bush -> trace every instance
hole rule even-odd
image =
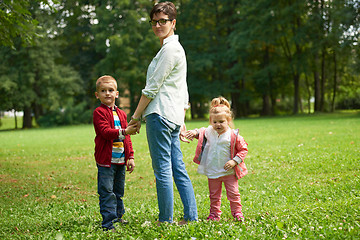
[[[350,94],[339,99],[336,104],[336,109],[342,109],[346,110],[353,109],[360,109],[360,91],[357,91],[356,93]]]
[[[70,104],[65,108],[54,111],[49,112],[45,115],[41,116],[37,122],[39,126],[44,127],[56,126],[67,125],[84,124],[91,123],[92,117],[92,112],[90,109],[86,109],[86,105],[87,106],[85,102],[75,105]]]
[[[360,109],[360,94],[359,96],[352,98],[350,98],[344,99],[336,104],[336,109]]]

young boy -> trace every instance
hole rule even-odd
[[[103,76],[97,79],[95,97],[101,101],[101,105],[94,110],[93,117],[93,123],[96,134],[95,141],[95,158],[98,170],[98,188],[100,211],[103,219],[102,226],[105,230],[111,230],[115,233],[114,223],[119,222],[123,224],[128,223],[121,218],[125,212],[124,205],[122,198],[124,196],[125,174],[125,165],[131,174],[135,167],[132,144],[129,135],[136,133],[136,127],[132,126],[127,126],[127,118],[125,112],[121,110],[115,105],[115,101],[119,94],[117,90],[117,82],[112,76]]]

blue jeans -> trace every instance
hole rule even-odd
[[[100,211],[103,219],[102,224],[103,229],[110,229],[114,228],[113,223],[114,223],[120,220],[125,212],[124,204],[122,198],[124,196],[125,176],[125,165],[119,165],[111,164],[110,168],[97,165],[98,169],[98,188]]]
[[[173,203],[174,199],[173,192],[173,178],[174,180],[184,207],[184,220],[191,221],[197,220],[197,209],[193,186],[186,170],[183,160],[183,156],[180,147],[179,132],[180,134],[180,127],[157,114],[151,114],[146,117],[146,129],[147,137],[150,153],[152,160],[152,165],[156,181],[157,194],[159,211],[159,222],[173,222]]]

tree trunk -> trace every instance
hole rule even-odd
[[[297,114],[299,109],[298,105],[299,101],[299,74],[297,73],[295,73],[293,77],[294,83],[294,99],[293,114]]]
[[[321,74],[321,78],[320,93],[320,100],[319,111],[323,112],[324,111],[325,93],[325,49],[322,50]]]
[[[34,113],[35,121],[37,122],[40,117],[41,116],[43,115],[41,107],[41,105],[34,103],[32,106],[33,111],[34,109]]]
[[[274,115],[276,114],[276,96],[271,95],[271,114]]]
[[[271,87],[272,79],[271,74],[268,69],[267,76],[268,78],[266,83],[266,87],[262,97],[263,100],[262,109],[261,115],[264,116],[268,116],[272,114],[271,109],[272,111],[271,104],[271,91],[272,85]],[[268,44],[267,46],[266,44],[263,60],[264,61],[263,66],[264,68],[268,67],[270,63],[270,57]]]
[[[32,117],[31,113],[32,115],[31,107],[25,107],[24,110],[23,122],[23,126],[24,130],[26,128],[32,128]]]
[[[334,65],[334,71],[333,88],[333,92],[331,108],[331,112],[334,112],[335,110],[335,100],[336,96],[337,82],[337,62],[335,50],[333,55]]]
[[[263,98],[262,96],[263,101],[261,115],[263,116],[267,116],[271,115],[270,97],[269,94],[263,94]]]
[[[14,115],[15,125],[15,129],[18,129],[18,123],[17,118],[16,111],[14,111]]]
[[[302,101],[301,95],[299,98],[299,104],[300,112],[303,113],[304,111]]]
[[[321,99],[320,84],[319,73],[317,69],[318,63],[318,53],[316,53],[314,59],[315,57],[314,70],[314,112],[319,112],[320,110],[320,97]]]
[[[311,95],[310,86],[309,82],[308,77],[309,76],[305,75],[305,80],[307,92],[308,94],[307,93],[308,97],[307,95],[308,110],[308,114],[312,113],[311,112]]]
[[[232,107],[233,113],[235,118],[240,116],[241,109],[240,96],[240,86],[239,88],[240,83],[239,82],[235,82],[234,85],[235,91],[231,93],[231,97]]]
[[[199,102],[191,102],[191,118],[194,119],[201,119],[205,118],[205,113],[209,112],[208,111],[208,107],[204,106],[206,104]]]
[[[233,92],[231,94],[232,108],[234,113],[234,117],[236,118],[238,117],[242,117],[247,116],[249,111],[249,107],[248,100],[244,99],[246,98],[241,97],[241,94],[246,92],[245,85],[245,80],[243,79],[240,80],[242,81],[236,82],[233,87],[239,91]]]

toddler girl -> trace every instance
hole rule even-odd
[[[244,161],[244,159],[248,151],[246,142],[239,134],[239,130],[234,130],[229,126],[233,126],[232,115],[229,102],[223,97],[213,98],[211,103],[210,114],[210,126],[205,128],[190,130],[185,133],[185,137],[191,140],[197,138],[198,142],[195,154],[194,160],[198,165],[198,173],[206,175],[208,180],[210,203],[210,213],[207,220],[220,220],[221,211],[220,209],[221,203],[222,183],[224,183],[228,200],[230,201],[231,213],[235,220],[240,221],[244,221],[240,196],[238,188],[238,180],[248,173]]]

